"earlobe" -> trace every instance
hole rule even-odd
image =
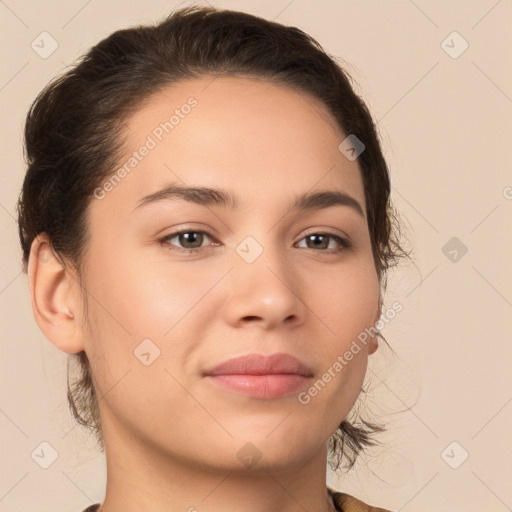
[[[34,317],[45,337],[61,350],[68,353],[76,353],[84,350],[82,335],[77,316],[79,299],[77,295],[78,291],[74,278],[55,255],[45,234],[40,234],[32,242],[27,273]]]
[[[378,346],[378,339],[377,334],[370,339],[368,346],[369,346],[368,353],[370,355],[372,354],[377,350]]]

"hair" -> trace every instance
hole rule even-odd
[[[364,186],[368,226],[375,266],[381,287],[386,288],[387,271],[408,253],[400,246],[401,232],[397,213],[390,199],[390,179],[377,130],[367,106],[351,87],[353,79],[317,41],[296,27],[283,25],[246,13],[209,7],[189,6],[173,12],[158,24],[118,30],[101,41],[80,57],[75,66],[49,83],[32,103],[26,118],[24,147],[27,169],[17,206],[19,234],[22,250],[23,271],[27,272],[31,244],[37,235],[45,232],[54,253],[66,267],[76,272],[85,306],[88,296],[82,280],[89,239],[88,209],[94,190],[114,169],[121,156],[124,140],[123,126],[136,109],[160,90],[183,80],[203,77],[207,75],[264,79],[285,86],[319,100],[335,118],[345,135],[353,134],[364,143],[365,149],[358,157]],[[105,449],[97,396],[87,354],[83,351],[68,356],[68,404],[76,421],[94,432],[100,451]],[[338,470],[340,459],[349,470],[364,447],[376,444],[373,435],[386,429],[382,426],[360,418],[350,422],[345,419],[330,439],[330,453],[337,461],[332,468]],[[70,366],[76,366],[75,379],[70,381]]]

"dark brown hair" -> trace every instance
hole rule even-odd
[[[386,271],[407,253],[401,248],[398,218],[390,200],[390,181],[378,134],[368,108],[351,86],[352,77],[314,39],[297,28],[276,23],[246,13],[205,7],[190,6],[176,11],[155,26],[141,26],[116,31],[89,50],[74,67],[48,84],[32,104],[27,116],[25,130],[25,158],[28,166],[18,204],[19,233],[23,255],[23,268],[26,273],[31,244],[38,234],[46,232],[55,255],[79,277],[85,305],[88,297],[81,279],[89,237],[87,212],[94,190],[114,170],[123,146],[123,124],[134,111],[159,90],[181,80],[204,76],[243,76],[272,81],[321,101],[334,116],[345,135],[355,135],[366,147],[358,158],[364,185],[368,225],[376,269],[382,287],[386,288]],[[89,362],[85,352],[69,355],[69,363],[77,366],[77,378],[71,383],[68,365],[68,399],[71,410],[77,421],[95,433],[100,449],[104,449],[99,409]],[[352,467],[359,452],[366,446],[375,444],[372,435],[384,428],[360,418],[350,423],[345,419],[330,440],[331,453],[337,461],[335,470],[343,456],[346,467]]]

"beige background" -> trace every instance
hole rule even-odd
[[[501,512],[512,509],[512,333],[512,165],[512,65],[512,3],[508,0],[457,1],[397,0],[388,1],[218,0],[213,6],[243,10],[301,28],[318,39],[327,51],[346,60],[379,124],[392,174],[394,200],[407,225],[416,265],[404,267],[392,275],[386,302],[400,301],[404,309],[382,331],[399,356],[395,359],[381,349],[372,357],[370,373],[375,386],[367,407],[383,414],[389,428],[382,446],[342,479],[331,475],[332,484],[367,501],[399,511]],[[129,1],[74,0],[65,2],[9,0],[0,3],[2,73],[0,83],[2,164],[0,179],[1,248],[0,253],[1,383],[0,410],[1,450],[0,511],[79,511],[104,497],[105,457],[95,452],[92,440],[72,422],[66,403],[65,356],[44,338],[32,316],[26,275],[22,274],[15,219],[15,204],[24,173],[21,143],[23,120],[30,103],[45,84],[86,49],[117,28],[159,19],[181,3],[161,0]],[[47,470],[40,467],[30,455],[43,442],[51,443],[59,457]],[[59,43],[56,51],[44,60],[30,45],[45,30]],[[453,58],[462,48],[465,40],[469,46],[459,57]]]

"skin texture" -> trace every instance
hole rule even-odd
[[[198,104],[102,199],[92,198],[89,213],[90,238],[83,280],[88,297],[88,318],[84,317],[78,281],[50,251],[44,234],[33,242],[29,268],[29,282],[35,319],[46,337],[58,348],[69,353],[85,350],[90,360],[100,402],[107,457],[107,494],[101,510],[108,512],[218,511],[279,512],[332,510],[326,498],[327,441],[352,408],[362,387],[368,356],[378,348],[375,337],[306,405],[298,403],[298,391],[275,399],[256,399],[211,385],[202,372],[230,358],[253,353],[287,352],[309,365],[315,374],[306,387],[311,386],[350,346],[360,332],[376,323],[380,314],[380,294],[366,219],[347,206],[294,212],[289,209],[296,194],[334,189],[352,195],[366,212],[362,178],[357,161],[349,161],[337,148],[346,137],[326,108],[314,98],[284,86],[250,79],[206,77],[185,81],[157,93],[128,119],[123,165],[155,129],[193,95]],[[141,198],[172,183],[228,189],[238,197],[238,211],[216,206],[203,206],[176,199],[152,203],[134,210]],[[195,242],[198,252],[187,254],[178,249],[194,247],[178,236],[159,244],[159,239],[182,229],[207,231],[209,235]],[[146,367],[133,353],[145,338],[158,346],[161,355]],[[245,261],[235,249],[250,235],[264,250],[252,263]],[[325,232],[349,238],[354,247],[334,252],[341,245],[332,237],[317,248],[305,236]],[[237,456],[245,444],[257,463],[249,467]]]

